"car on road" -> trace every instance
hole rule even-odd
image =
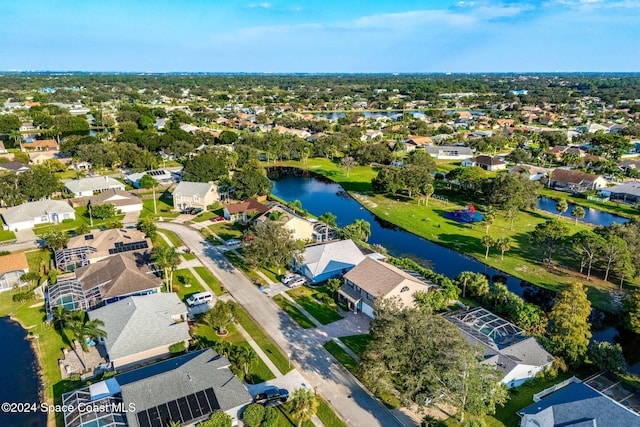
[[[253,399],[253,403],[265,405],[276,403],[282,403],[287,401],[289,397],[289,391],[285,389],[281,389],[275,386],[269,386],[261,393],[254,395]]]
[[[241,240],[237,239],[230,239],[225,242],[225,245],[230,246],[237,245],[241,243]]]
[[[287,283],[287,285],[291,288],[293,288],[304,285],[307,283],[307,279],[304,277],[299,276],[299,277],[294,279]]]

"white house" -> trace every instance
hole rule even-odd
[[[313,283],[317,283],[345,274],[366,258],[362,252],[351,239],[339,241],[315,245],[307,247],[303,255],[302,265],[295,267],[299,271]]]
[[[425,146],[423,150],[436,159],[443,159],[460,160],[467,159],[473,157],[473,152],[470,148],[466,147],[456,146]],[[431,138],[435,140],[435,136]]]
[[[480,155],[469,159],[466,159],[461,162],[461,166],[477,166],[485,170],[489,171],[493,171],[502,170],[506,169],[507,163],[498,158],[485,155]]]
[[[126,185],[108,176],[99,176],[97,177],[92,177],[67,181],[64,183],[67,190],[75,196],[73,197],[86,197],[94,195],[96,193],[111,189],[116,189],[124,191]]]
[[[132,186],[136,188],[140,188],[139,182],[142,177],[147,174],[151,176],[159,185],[165,185],[172,184],[180,180],[178,175],[167,170],[163,169],[161,170],[153,170],[131,174],[126,176],[125,180],[131,183]]]
[[[5,223],[4,229],[13,230],[32,229],[36,224],[51,223],[59,223],[66,219],[75,220],[75,211],[66,201],[52,200],[43,200],[45,201],[30,202],[14,207],[8,209],[1,214]]]
[[[89,200],[93,206],[105,204],[110,204],[114,206],[116,210],[121,213],[134,212],[140,212],[143,208],[143,201],[138,195],[118,189],[111,189],[102,192],[96,196],[92,196]]]

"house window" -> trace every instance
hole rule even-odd
[[[47,222],[48,220],[48,216],[44,215],[43,215],[40,220],[43,222]]]
[[[199,202],[199,196],[195,196],[194,194],[193,199],[194,202]]]
[[[373,301],[374,298],[373,295],[372,295],[368,293],[367,294],[366,298],[371,301]]]
[[[407,286],[404,286],[401,290],[400,292],[406,292],[410,290],[411,289]]]

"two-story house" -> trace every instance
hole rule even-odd
[[[339,290],[339,298],[346,303],[350,310],[363,313],[372,318],[374,317],[374,304],[377,299],[397,298],[404,307],[415,307],[414,297],[416,293],[437,290],[437,286],[426,281],[427,280],[387,263],[367,257],[355,267],[344,275],[344,283]]]
[[[176,187],[173,192],[173,202],[174,210],[181,210],[189,208],[200,208],[204,210],[210,205],[219,200],[219,195],[217,190],[217,186],[212,183],[206,183],[182,181]]]

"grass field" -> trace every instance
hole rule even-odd
[[[230,239],[240,239],[243,237],[246,227],[243,226],[237,223],[223,222],[214,224],[209,227],[210,230],[221,238],[226,241]]]
[[[342,337],[340,339],[343,343],[358,355],[361,356],[363,355],[367,347],[371,341],[371,337],[368,333],[363,335],[357,335]]]
[[[466,207],[467,201],[458,193],[437,190],[436,194],[448,196],[450,203],[431,198],[428,206],[418,205],[416,201],[395,196],[373,195],[370,180],[377,175],[377,168],[360,166],[351,170],[348,178],[345,171],[329,160],[320,158],[308,159],[306,164],[296,161],[283,162],[278,165],[304,168],[326,177],[340,184],[348,191],[367,209],[379,217],[415,234],[444,246],[473,257],[489,265],[514,276],[551,290],[560,290],[573,281],[585,282],[584,277],[572,269],[559,269],[552,271],[541,263],[542,256],[540,248],[533,247],[529,237],[535,226],[556,216],[542,211],[520,212],[515,219],[513,229],[510,229],[509,220],[500,211],[489,230],[489,234],[495,239],[507,236],[511,242],[511,250],[505,253],[504,261],[500,259],[500,253],[494,247],[490,251],[489,257],[485,260],[485,249],[480,240],[485,234],[485,227],[480,224],[469,226],[442,217],[442,213]],[[594,306],[609,311],[616,311],[609,292],[616,292],[618,287],[614,284],[598,279],[598,272],[593,280],[587,284],[590,288],[589,297]],[[573,221],[567,219],[566,223],[570,230],[570,234],[591,227],[583,224],[574,225]],[[575,259],[567,257],[570,267],[574,267]],[[627,287],[636,283],[627,283]]]
[[[173,271],[173,280],[172,285],[181,300],[184,301],[192,294],[205,291],[205,289],[189,269],[181,269]]]
[[[203,267],[194,267],[194,269],[197,273],[209,286],[213,292],[217,296],[222,296],[225,292],[220,282],[207,268]]]
[[[0,242],[11,241],[16,240],[16,236],[14,232],[9,230],[0,230]]]
[[[324,294],[324,288],[317,289],[313,289],[306,286],[303,286],[287,291],[287,294],[291,296],[295,301],[312,315],[317,320],[324,325],[331,323],[343,318],[338,312],[336,303],[328,304],[317,301],[314,297],[319,294]]]
[[[101,219],[93,218],[93,225],[91,225],[91,219],[88,214],[86,207],[75,208],[75,219],[71,221],[67,221],[55,224],[44,224],[35,226],[33,230],[36,234],[40,236],[52,230],[58,230],[67,231],[74,230],[83,225],[93,228],[101,228],[113,222],[120,221],[124,218],[124,215],[117,215],[108,219]]]
[[[224,255],[230,262],[241,270],[255,283],[261,285],[266,285],[264,279],[259,276],[255,271],[246,264],[246,262],[235,253],[231,251],[227,251]]]
[[[175,248],[179,247],[184,245],[182,242],[174,232],[172,231],[160,228],[158,231],[158,233],[162,234],[167,237],[167,238]]]
[[[153,199],[143,199],[143,208],[140,214],[140,218],[144,218],[150,216],[155,218],[159,217],[166,218],[176,218],[179,214],[179,212],[173,210],[173,201],[171,198],[167,198],[160,196],[156,201],[157,215],[154,211],[154,203]]]
[[[277,295],[272,298],[274,302],[294,320],[299,325],[305,329],[315,328],[315,324],[310,320],[296,307],[292,303],[286,299],[281,295]]]

